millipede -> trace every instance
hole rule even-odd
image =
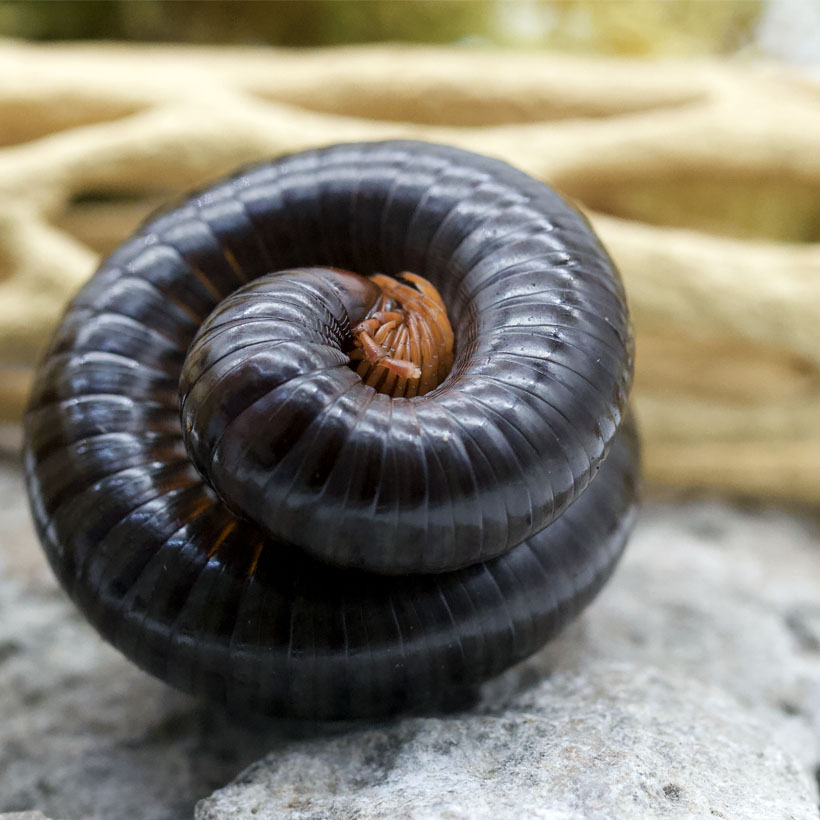
[[[578,614],[611,575],[635,522],[639,479],[638,441],[628,405],[633,363],[631,326],[620,276],[584,218],[552,189],[504,162],[448,146],[409,141],[331,145],[261,162],[189,194],[153,216],[104,261],[66,310],[40,364],[25,417],[24,461],[31,508],[40,540],[62,587],[101,635],[140,667],[176,687],[241,710],[298,718],[357,718],[436,708],[534,653]]]

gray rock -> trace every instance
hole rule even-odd
[[[335,738],[294,743],[252,766],[234,783],[197,805],[196,820],[276,819],[309,820],[384,820],[405,816],[414,820],[517,820],[522,817],[544,820],[615,820],[694,817],[817,820],[817,810],[809,778],[795,760],[772,744],[768,731],[722,693],[687,681],[674,681],[656,672],[632,664],[588,666],[583,675],[559,674],[510,702],[503,714],[441,719],[414,719]]]
[[[583,620],[557,643],[488,689],[488,707],[498,709],[489,692],[503,693],[505,685],[513,690],[556,669],[583,674],[588,665],[604,660],[654,666],[679,679],[689,679],[720,688],[771,728],[774,740],[795,756],[813,773],[820,765],[820,526],[816,520],[800,518],[772,510],[743,510],[723,504],[705,503],[653,506],[645,510],[619,571]]]

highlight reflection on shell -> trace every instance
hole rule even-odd
[[[335,145],[248,168],[153,218],[104,262],[69,307],[40,367],[26,418],[26,471],[32,507],[42,543],[63,586],[102,635],[143,668],[180,688],[244,708],[291,716],[330,718],[383,714],[436,704],[444,697],[493,676],[543,645],[590,600],[614,568],[634,519],[637,449],[634,431],[623,419],[631,380],[632,344],[623,290],[609,259],[583,219],[550,189],[503,163],[453,148],[413,142]],[[376,392],[349,365],[350,342],[372,303],[369,285],[351,284],[338,269],[393,276],[412,270],[439,290],[454,328],[455,352],[452,369],[441,384],[423,395],[396,398]]]

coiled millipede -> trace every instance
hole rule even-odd
[[[333,718],[376,715],[429,707],[498,673],[542,646],[593,597],[613,569],[634,521],[638,464],[636,437],[626,410],[634,354],[620,278],[583,218],[547,187],[502,162],[449,147],[406,141],[331,146],[256,165],[200,191],[152,218],[105,261],[69,306],[40,366],[25,420],[25,468],[35,523],[53,568],[72,599],[101,634],[139,666],[179,688],[241,708],[294,717]]]

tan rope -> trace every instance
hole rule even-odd
[[[0,417],[15,418],[20,412],[32,365],[67,300],[107,252],[162,200],[253,159],[337,141],[408,136],[454,144],[505,159],[557,187],[584,207],[624,274],[635,319],[638,349],[637,406],[644,433],[648,477],[658,484],[820,502],[820,149],[820,84],[771,66],[701,61],[648,63],[419,47],[376,47],[305,51],[104,46],[42,46],[0,42]]]

